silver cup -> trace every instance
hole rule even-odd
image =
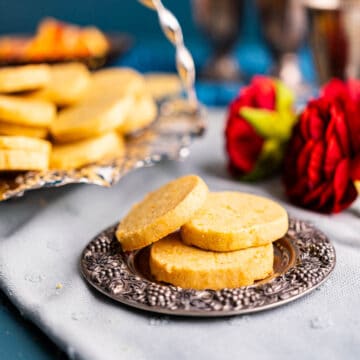
[[[303,83],[303,77],[299,65],[297,51],[305,39],[306,31],[306,16],[305,9],[301,0],[256,0],[256,2],[259,12],[263,34],[275,59],[275,64],[271,72],[273,75],[278,77],[290,87],[298,92]]]
[[[240,31],[241,19],[240,19],[244,1],[242,0],[191,0],[195,22],[209,40],[213,48],[213,54],[206,64],[201,73],[202,77],[217,80],[225,80],[236,81],[240,79],[240,72],[239,65],[235,58],[231,55],[234,46],[239,36]]]
[[[333,77],[338,77],[343,79],[360,77],[360,44],[359,40],[360,28],[360,0],[307,0],[306,2],[308,16],[310,20],[310,41],[313,53],[314,60],[317,70],[319,83],[323,84]]]

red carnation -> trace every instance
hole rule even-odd
[[[289,139],[294,118],[292,106],[293,102],[293,95],[283,84],[276,80],[262,76],[256,76],[252,80],[250,85],[242,89],[237,97],[229,106],[228,116],[225,133],[226,141],[226,149],[229,160],[229,167],[232,173],[246,180],[255,180],[270,175],[280,166],[283,156],[284,145]]]
[[[339,80],[333,80],[322,89],[320,97],[309,102],[301,114],[298,122],[294,129],[285,160],[284,173],[284,181],[287,194],[292,202],[304,207],[325,213],[336,213],[348,207],[357,198],[357,192],[353,181],[360,178],[360,107],[356,100],[354,89],[355,82],[350,86]]]

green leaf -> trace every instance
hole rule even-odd
[[[287,112],[282,113],[268,110],[264,109],[260,109],[247,107],[240,108],[240,115],[250,123],[255,129],[258,134],[266,139],[270,138],[274,138],[282,141],[286,141],[290,138],[292,126],[294,122],[294,114]]]
[[[277,80],[274,79],[274,83],[276,91],[276,107],[277,111],[281,112],[292,112],[293,110],[293,106],[295,99],[294,93],[286,86],[281,81]]]
[[[246,181],[255,181],[263,179],[272,175],[279,169],[282,163],[284,154],[284,144],[281,142],[274,139],[269,139],[264,142],[263,146],[262,151],[256,164],[253,170],[249,173],[241,177],[241,180]]]

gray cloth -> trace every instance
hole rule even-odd
[[[0,204],[0,286],[24,315],[35,323],[74,359],[98,360],[117,359],[249,359],[348,359],[360,359],[360,238],[359,203],[343,213],[332,216],[319,215],[290,206],[285,200],[280,180],[276,179],[252,186],[235,181],[227,175],[223,150],[223,112],[210,110],[209,129],[205,137],[192,145],[190,157],[184,163],[165,162],[155,167],[134,171],[111,189],[83,185],[33,192],[20,199]],[[201,319],[158,316],[150,313],[138,311],[109,300],[86,285],[79,272],[79,257],[86,244],[101,230],[122,218],[133,203],[143,197],[145,193],[174,178],[189,173],[196,173],[204,178],[212,190],[232,190],[252,192],[272,197],[284,204],[292,215],[312,221],[329,236],[335,245],[337,253],[337,266],[330,279],[318,290],[285,306],[253,315],[214,319]]]

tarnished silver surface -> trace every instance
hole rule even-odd
[[[291,219],[288,233],[284,238],[274,243],[275,256],[274,267],[274,275],[252,286],[230,289],[200,291],[182,288],[156,282],[152,279],[148,267],[148,248],[138,251],[124,253],[115,237],[115,226],[108,228],[91,241],[84,251],[81,257],[81,271],[86,280],[99,291],[118,302],[137,308],[154,312],[177,315],[190,316],[225,316],[255,312],[275,307],[299,298],[317,287],[325,281],[334,268],[336,260],[335,249],[325,235],[310,224],[301,220]]]
[[[200,108],[196,109],[186,100],[178,98],[164,102],[160,107],[158,119],[151,126],[128,138],[126,142],[126,151],[125,156],[116,158],[106,159],[100,162],[70,171],[59,171],[51,170],[43,172],[28,172],[15,175],[0,176],[0,201],[23,195],[27,191],[47,187],[58,187],[73,183],[85,183],[106,186],[111,186],[130,171],[136,168],[153,165],[164,159],[178,160],[186,157],[189,153],[189,146],[193,138],[201,135],[205,129],[204,110]]]
[[[127,142],[125,157],[110,159],[70,171],[23,172],[16,176],[12,174],[0,175],[0,201],[23,195],[25,191],[47,187],[58,187],[73,183],[82,183],[95,184],[103,186],[111,186],[130,171],[136,168],[153,165],[165,158],[175,160],[185,158],[189,153],[189,146],[192,138],[201,135],[205,129],[204,110],[197,100],[194,86],[195,80],[195,68],[192,56],[184,45],[182,31],[179,23],[173,14],[163,6],[160,0],[138,0],[143,4],[157,11],[161,28],[170,42],[176,47],[176,62],[178,73],[183,83],[186,96],[186,99],[178,98],[166,101],[160,106],[158,120],[148,128],[129,138]]]

